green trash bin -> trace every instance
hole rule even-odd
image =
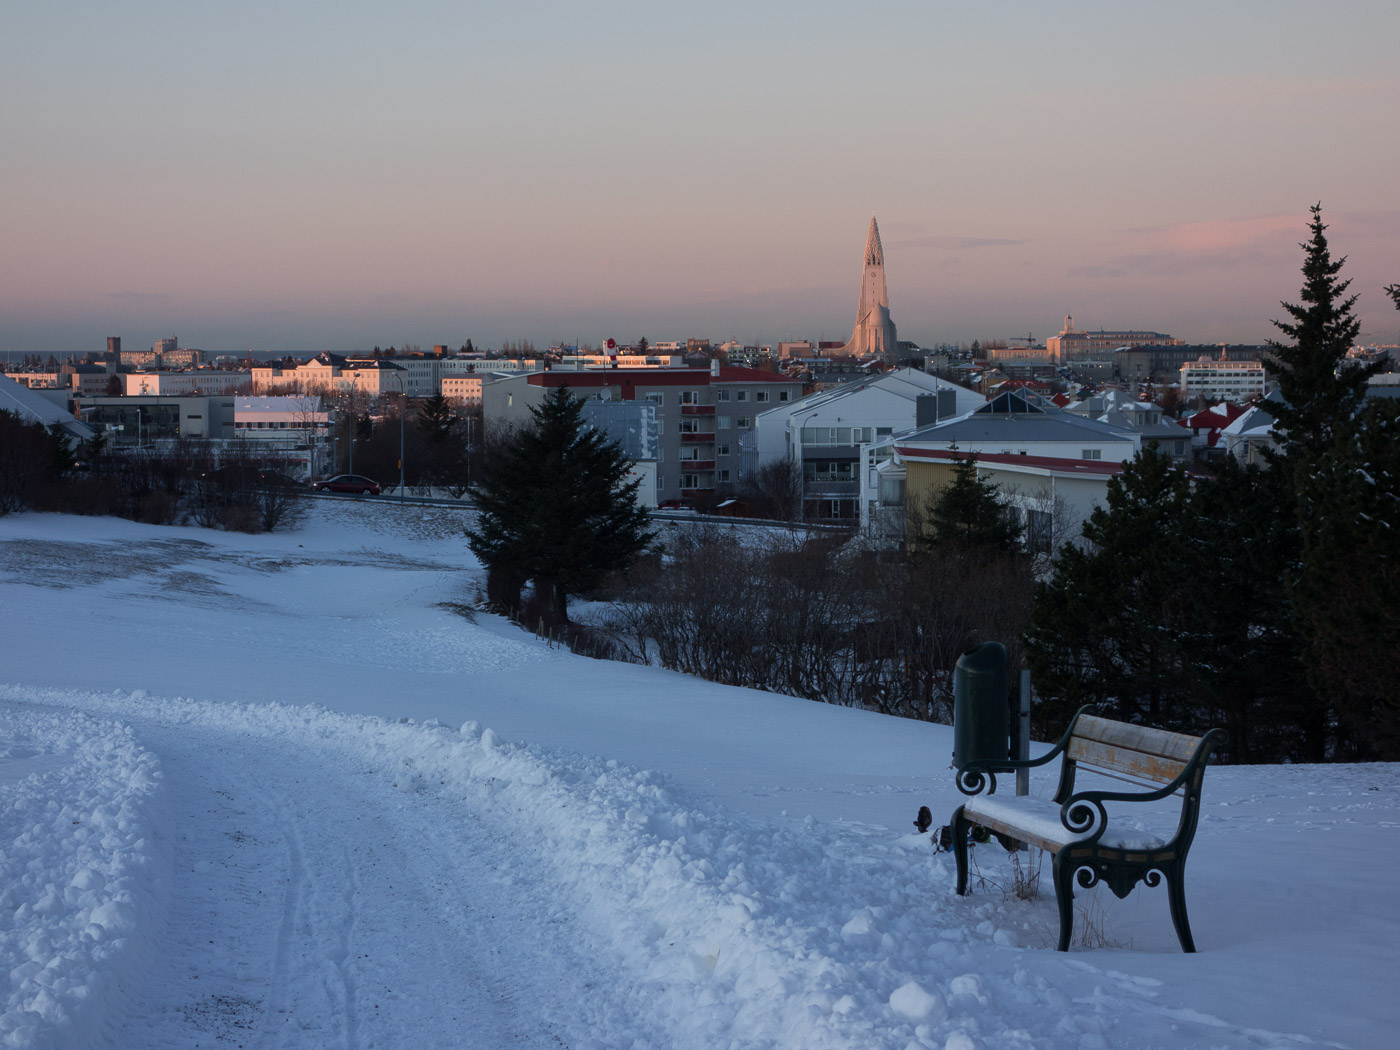
[[[960,769],[973,762],[992,763],[1009,759],[1009,712],[1006,650],[1000,642],[984,642],[963,653],[955,663],[953,683],[954,699],[954,766]]]

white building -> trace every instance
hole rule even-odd
[[[1209,401],[1226,401],[1243,402],[1264,394],[1267,388],[1267,379],[1263,363],[1259,361],[1225,360],[1202,357],[1194,361],[1183,364],[1180,369],[1180,386],[1183,396],[1190,399],[1200,396]]]
[[[251,385],[251,373],[205,370],[184,372],[138,372],[122,375],[126,396],[211,396],[230,395]]]

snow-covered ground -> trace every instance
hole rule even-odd
[[[1400,860],[1400,767],[1212,767],[1186,891],[1199,954],[1178,952],[1162,889],[1085,896],[1091,944],[1055,954],[1053,892],[1018,901],[1008,856],[994,844],[973,850],[982,881],[967,899],[954,896],[952,863],[910,825],[921,803],[943,821],[959,801],[948,771],[950,730],[717,685],[654,669],[573,658],[489,617],[463,618],[481,578],[460,534],[461,511],[318,503],[300,533],[257,537],[40,514],[0,518],[0,968],[10,978],[0,1013],[0,1047],[378,1047],[759,1048],[1388,1047],[1400,1044],[1400,904],[1391,884]]]

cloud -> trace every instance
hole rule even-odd
[[[109,298],[137,305],[149,304],[167,300],[171,297],[165,293],[152,293],[127,290],[108,294]]]
[[[1015,239],[930,235],[893,242],[893,246],[904,248],[928,248],[949,251],[962,251],[986,247],[1001,247],[1021,245],[1028,242],[1023,239]]]
[[[1232,219],[1210,220],[1125,230],[1117,236],[1114,246],[1093,263],[1069,269],[1070,276],[1092,279],[1114,279],[1138,275],[1177,277],[1205,271],[1232,271],[1274,265],[1296,253],[1298,242],[1307,237],[1307,216],[1290,213]]]

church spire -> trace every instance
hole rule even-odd
[[[898,351],[896,329],[890,317],[889,305],[884,268],[884,255],[876,218],[872,215],[867,237],[862,269],[862,278],[856,320],[851,339],[844,349],[846,353],[856,356],[880,355],[891,361],[896,360]]]
[[[884,263],[883,249],[875,216],[872,214],[865,250],[865,265],[883,267]]]

